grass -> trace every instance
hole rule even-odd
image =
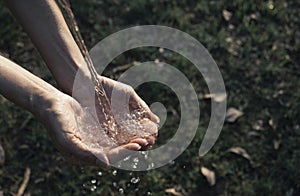
[[[86,2],[71,0],[72,6],[88,48],[110,34],[122,29],[136,25],[155,24],[170,26],[181,30],[195,37],[207,48],[217,63],[223,76],[228,95],[228,107],[233,107],[243,111],[244,115],[234,123],[225,123],[219,139],[211,151],[203,157],[198,156],[198,150],[210,116],[210,100],[200,98],[201,120],[197,135],[188,149],[171,164],[149,172],[129,172],[118,170],[116,174],[113,169],[105,170],[93,167],[78,167],[65,164],[59,152],[54,148],[43,127],[28,113],[1,97],[0,102],[0,140],[6,152],[6,162],[0,169],[0,190],[6,195],[16,193],[23,179],[26,166],[31,169],[30,180],[25,192],[34,195],[54,194],[65,195],[91,194],[118,195],[122,193],[126,195],[165,195],[168,188],[174,188],[176,192],[186,195],[204,194],[209,195],[300,195],[300,174],[299,170],[300,154],[300,94],[299,89],[300,83],[299,58],[300,38],[299,29],[300,23],[299,2],[295,0],[289,1],[243,1],[239,0],[229,3],[221,1],[205,1],[135,0],[128,2],[123,1],[91,0]],[[50,83],[55,84],[49,72],[29,39],[0,1],[0,49],[1,53]],[[207,93],[207,88],[201,76],[187,60],[176,54],[172,53],[166,57],[161,55],[156,48],[143,48],[126,52],[114,60],[106,70],[104,74],[116,79],[120,73],[114,73],[112,69],[121,65],[158,59],[177,66],[191,81],[199,97]],[[159,84],[146,84],[137,90],[147,103],[162,101],[168,110],[168,119],[161,132],[160,142],[172,135],[177,127],[180,115],[177,98],[171,90]],[[217,183],[211,187],[201,172],[200,166],[204,166],[215,172]],[[242,147],[252,157],[250,161],[241,156],[228,152],[231,147]],[[131,178],[140,178],[139,182],[132,183]],[[226,12],[231,13],[231,18],[226,20]]]

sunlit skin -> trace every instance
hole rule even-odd
[[[21,24],[31,39],[42,56],[56,81],[60,91],[39,78],[33,75],[16,64],[3,57],[0,58],[0,75],[1,85],[0,90],[2,95],[8,99],[33,113],[46,127],[52,139],[54,144],[62,153],[70,163],[84,165],[104,165],[121,160],[129,154],[123,149],[138,150],[145,148],[154,142],[157,131],[156,123],[160,120],[150,110],[146,103],[137,95],[133,89],[123,84],[102,76],[98,76],[99,81],[103,84],[104,89],[109,98],[113,88],[116,90],[128,95],[130,99],[129,107],[130,111],[138,109],[144,111],[144,117],[142,123],[145,128],[144,131],[148,131],[151,136],[143,138],[137,136],[129,139],[127,144],[113,148],[104,148],[96,150],[88,149],[86,145],[81,142],[81,138],[76,133],[78,128],[73,114],[82,115],[84,103],[78,103],[77,100],[71,97],[72,93],[73,83],[77,71],[81,71],[87,80],[92,80],[89,73],[84,59],[65,22],[60,10],[54,0],[37,1],[33,0],[22,1],[12,0],[5,0],[6,4],[13,14]],[[82,94],[88,95],[93,93],[86,94],[83,90]],[[100,125],[102,120],[100,116]]]

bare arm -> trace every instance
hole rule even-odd
[[[79,103],[69,96],[59,91],[52,86],[11,61],[1,56],[0,57],[0,94],[16,104],[31,112],[46,126],[54,144],[59,149],[69,162],[74,164],[89,165],[104,165],[121,160],[130,154],[126,149],[135,151],[141,149],[142,146],[145,146],[149,143],[144,139],[137,139],[133,140],[128,143],[121,146],[109,145],[104,142],[100,143],[104,146],[100,146],[96,149],[92,149],[86,146],[86,144],[82,142],[80,131],[85,131],[87,121],[81,121],[78,119],[84,119],[85,114]],[[104,131],[102,135],[98,135],[96,137],[105,138]],[[81,128],[78,124],[82,124]],[[77,118],[74,116],[80,116]]]
[[[11,11],[24,28],[39,51],[53,75],[58,85],[62,90],[70,95],[72,91],[72,87],[75,76],[78,69],[83,70],[86,64],[82,55],[69,29],[59,8],[54,0],[28,0],[24,1],[14,0],[5,0],[6,4]],[[90,73],[86,72],[86,74],[88,78]]]
[[[21,67],[9,60],[1,56],[0,57],[0,94],[1,94],[8,99],[13,102],[37,116],[42,120],[41,118],[44,118],[44,113],[47,109],[51,108],[51,104],[53,99],[58,92],[55,88],[50,85]]]
[[[80,70],[83,74],[87,81],[91,80],[91,77],[84,59],[76,43],[71,34],[59,8],[54,0],[28,0],[24,1],[14,0],[5,0],[6,4],[24,28],[38,49],[52,73],[59,87],[66,93],[70,95],[72,94],[73,84],[77,70]],[[131,97],[131,109],[140,109],[145,111],[145,116],[154,122],[159,122],[158,117],[153,114],[145,102],[136,94],[134,90],[128,91],[127,88],[118,88],[130,97]],[[103,84],[107,95],[109,96],[111,91],[116,87],[124,85],[100,76],[99,79]],[[83,94],[86,95],[85,91]]]

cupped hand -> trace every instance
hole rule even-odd
[[[95,84],[89,79],[82,80],[75,84],[73,88],[73,92],[72,96],[76,98],[80,104],[86,107],[95,109],[94,114],[101,125],[107,126],[106,134],[113,138],[119,145],[125,144],[136,138],[142,138],[147,140],[148,144],[147,146],[143,146],[143,150],[148,146],[153,144],[158,134],[158,128],[157,123],[159,123],[159,118],[154,114],[153,114],[148,106],[137,94],[131,86],[119,82],[102,76],[98,76],[98,82],[100,85],[100,89],[95,90]],[[100,96],[96,96],[100,92],[96,90],[102,91]]]
[[[46,118],[42,120],[46,126],[55,145],[62,153],[66,159],[68,161],[73,164],[86,165],[98,165],[102,166],[119,161],[130,155],[130,152],[139,150],[150,143],[145,139],[137,137],[120,146],[118,145],[107,137],[95,119],[91,118],[90,117],[87,110],[83,107],[73,98],[63,93],[58,93],[49,108],[46,112]],[[94,138],[98,138],[96,140],[97,144],[94,144],[95,141],[88,141]]]
[[[153,144],[158,134],[158,129],[159,118],[152,112],[148,106],[137,94],[132,87],[123,83],[107,78],[108,77],[99,76],[99,82],[101,82],[107,96],[110,102],[112,108],[114,108],[113,113],[114,117],[119,116],[119,118],[116,118],[117,123],[120,123],[120,126],[127,126],[122,124],[123,117],[130,117],[141,125],[141,129],[135,130],[127,131],[126,127],[124,127],[123,132],[119,135],[122,137],[122,141],[129,141],[135,137],[143,137],[147,139],[150,144]],[[128,122],[133,122],[132,120]]]

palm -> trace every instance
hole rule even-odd
[[[109,109],[114,110],[113,113],[114,116],[121,129],[121,131],[117,140],[118,144],[123,144],[127,142],[136,137],[142,137],[147,139],[150,144],[153,144],[156,136],[157,136],[157,124],[159,120],[157,116],[153,114],[147,105],[135,92],[130,86],[124,84],[110,79],[105,77],[100,77],[99,81],[103,83],[102,84],[111,105]],[[101,114],[97,116],[101,119]]]
[[[93,141],[88,141],[91,137],[87,136],[87,132],[91,132],[94,127],[90,127],[97,124],[92,118],[86,118],[87,114],[83,107],[76,101],[72,98],[64,94],[60,94],[56,99],[60,101],[56,101],[48,112],[48,118],[49,117],[45,123],[56,147],[61,151],[68,161],[75,164],[98,165],[101,161],[107,164],[118,161],[128,156],[128,151],[123,149],[138,150],[149,143],[144,139],[136,138],[121,146],[115,145],[115,143],[105,138],[105,135],[101,135],[101,128],[99,128],[97,133],[93,132],[93,138],[98,138],[98,142],[97,146],[93,145]]]
[[[95,90],[95,86],[90,79],[84,79],[74,84],[75,87],[80,86],[77,88],[73,88],[73,95],[79,103],[87,108],[91,111],[92,115],[90,118],[96,117],[103,129],[105,129],[106,135],[112,138],[120,145],[128,143],[131,140],[135,138],[144,138],[148,140],[148,144],[153,144],[156,136],[157,136],[157,124],[159,121],[158,117],[152,113],[147,105],[135,92],[130,86],[124,84],[99,75],[98,80],[100,87]],[[103,91],[105,92],[98,92]]]

